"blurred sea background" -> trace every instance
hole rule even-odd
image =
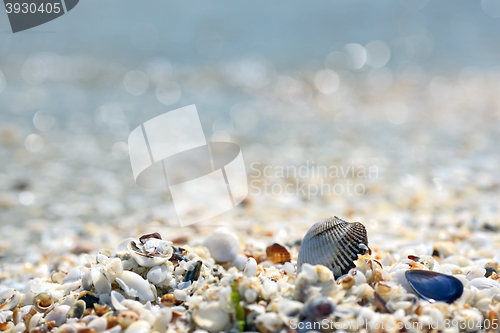
[[[25,256],[29,246],[35,263],[41,244],[55,251],[66,249],[79,253],[118,242],[125,237],[165,229],[174,237],[192,237],[191,228],[179,229],[168,191],[145,191],[134,184],[126,144],[129,131],[155,116],[186,105],[196,104],[207,139],[237,142],[241,146],[250,180],[263,180],[254,169],[269,166],[301,166],[311,164],[330,166],[377,166],[378,172],[375,179],[326,179],[333,184],[344,184],[348,180],[364,185],[364,194],[297,195],[250,193],[248,203],[229,212],[210,223],[227,223],[244,230],[274,228],[281,239],[299,239],[313,222],[334,214],[365,223],[369,229],[391,233],[395,226],[413,226],[413,230],[464,220],[496,226],[500,164],[498,146],[500,118],[500,1],[432,1],[412,0],[390,1],[250,1],[82,0],[72,11],[55,20],[23,32],[12,34],[6,13],[0,11],[0,232],[5,240],[0,246],[2,262]],[[272,174],[268,182],[282,186],[292,181]],[[299,179],[300,184],[313,184],[321,181],[315,176]],[[192,228],[210,231],[210,224],[204,222]],[[451,232],[443,226],[443,236]]]

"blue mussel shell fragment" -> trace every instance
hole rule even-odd
[[[417,295],[430,302],[438,301],[442,301],[450,304],[461,296],[464,288],[462,282],[453,276],[432,271],[418,270],[409,270],[405,272],[406,279]]]

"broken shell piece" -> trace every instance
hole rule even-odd
[[[348,222],[336,217],[325,219],[314,224],[307,232],[302,242],[299,252],[297,266],[298,274],[303,264],[307,263],[315,265],[318,264],[328,267],[334,274],[336,278],[348,273],[350,269],[355,267],[354,261],[358,259],[358,255],[362,255],[371,252],[368,246],[368,241],[365,227],[360,222]]]
[[[67,315],[69,310],[70,310],[70,306],[66,305],[59,305],[49,312],[45,317],[45,322],[55,321],[55,326],[59,326],[66,322]]]
[[[169,259],[170,259],[173,253],[172,242],[167,241],[152,237],[145,240],[143,239],[144,243],[138,243],[132,240],[128,245],[128,250],[130,254],[136,261],[140,266],[147,267],[152,267],[160,265],[164,263]]]
[[[89,277],[91,275],[89,268],[82,266],[79,266],[72,268],[64,278],[62,283],[70,283],[82,280],[84,276],[88,275]]]
[[[481,278],[476,278],[471,280],[466,286],[467,289],[470,289],[472,286],[480,290],[486,289],[497,288],[500,293],[500,283],[496,281],[489,278],[479,277]]]
[[[125,292],[128,295],[132,297],[139,297],[140,300],[145,302],[148,301],[154,301],[155,297],[150,284],[139,275],[133,272],[128,271],[124,271],[120,275],[116,277],[116,281]]]
[[[268,258],[273,264],[280,263],[290,262],[291,260],[291,256],[289,251],[283,246],[277,243],[275,243],[272,245],[267,247],[266,250],[266,254]]]
[[[115,309],[120,311],[122,310],[126,310],[129,309],[120,303],[126,298],[124,296],[116,291],[112,290],[114,291],[111,291],[111,297],[110,295],[112,305]]]
[[[21,299],[21,297],[20,293],[13,289],[6,289],[0,292],[0,311],[7,310],[11,310],[15,308],[19,303]]]
[[[157,232],[150,234],[148,234],[144,235],[139,238],[139,241],[143,244],[145,244],[147,240],[151,238],[162,239],[161,235]]]
[[[26,326],[28,327],[29,332],[31,332],[31,330],[37,326],[42,319],[44,315],[44,313],[37,313],[27,320]]]
[[[109,276],[106,270],[104,265],[100,264],[98,265],[94,265],[91,269],[91,275],[94,287],[97,294],[109,294],[111,291],[111,281]]]
[[[188,270],[185,276],[183,281],[186,282],[194,282],[194,281],[198,280],[199,277],[201,272],[202,265],[202,261],[197,261],[194,265],[191,270]]]
[[[83,300],[79,300],[74,303],[71,306],[67,314],[68,318],[76,318],[80,319],[83,315],[85,311],[86,307],[86,305],[84,301]]]
[[[164,294],[161,298],[161,304],[163,304],[165,306],[169,306],[178,305],[182,303],[182,301],[178,300],[174,294],[172,293],[166,293],[168,294]]]

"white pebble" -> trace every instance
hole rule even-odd
[[[310,283],[316,283],[318,280],[318,275],[315,266],[305,263],[304,263],[301,268],[301,273],[298,275],[302,275],[306,277],[306,279],[310,281]]]
[[[257,272],[257,263],[255,259],[253,258],[248,258],[244,270],[244,275],[248,277],[254,277]]]
[[[178,289],[174,291],[174,295],[177,299],[181,301],[185,301],[187,296],[187,295],[186,291]]]
[[[164,277],[161,266],[155,266],[148,271],[147,276],[148,281],[156,285],[157,284],[161,282],[163,277]]]
[[[244,294],[245,300],[246,298],[247,303],[253,303],[257,300],[258,294],[254,289],[247,289]]]
[[[178,283],[177,288],[178,289],[185,289],[190,287],[191,285],[191,281],[185,281]]]
[[[209,250],[211,255],[216,261],[221,263],[234,261],[239,252],[240,248],[240,242],[237,236],[230,232],[225,228],[219,228],[211,235],[205,240],[204,244]]]
[[[269,279],[265,279],[264,283],[263,281],[263,285],[264,293],[265,293],[264,298],[269,299],[270,299],[275,295],[278,290],[276,282],[273,281]]]
[[[295,273],[295,269],[294,265],[289,262],[286,262],[283,266],[283,268],[287,274],[287,275],[291,275]]]
[[[247,261],[247,257],[244,255],[238,255],[234,261],[233,261],[232,265],[238,269],[238,270],[243,271],[245,267],[245,265]]]
[[[184,267],[184,265],[182,265],[182,263],[177,267],[175,269],[174,274],[177,275],[183,275],[186,271]]]

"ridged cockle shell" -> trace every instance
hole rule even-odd
[[[350,269],[355,267],[354,261],[358,259],[358,254],[362,255],[371,252],[368,246],[368,241],[365,227],[360,222],[348,222],[336,217],[330,217],[314,224],[308,231],[303,239],[299,252],[297,265],[299,274],[303,263],[307,263],[315,265],[323,265],[332,270],[336,278],[348,273]]]

